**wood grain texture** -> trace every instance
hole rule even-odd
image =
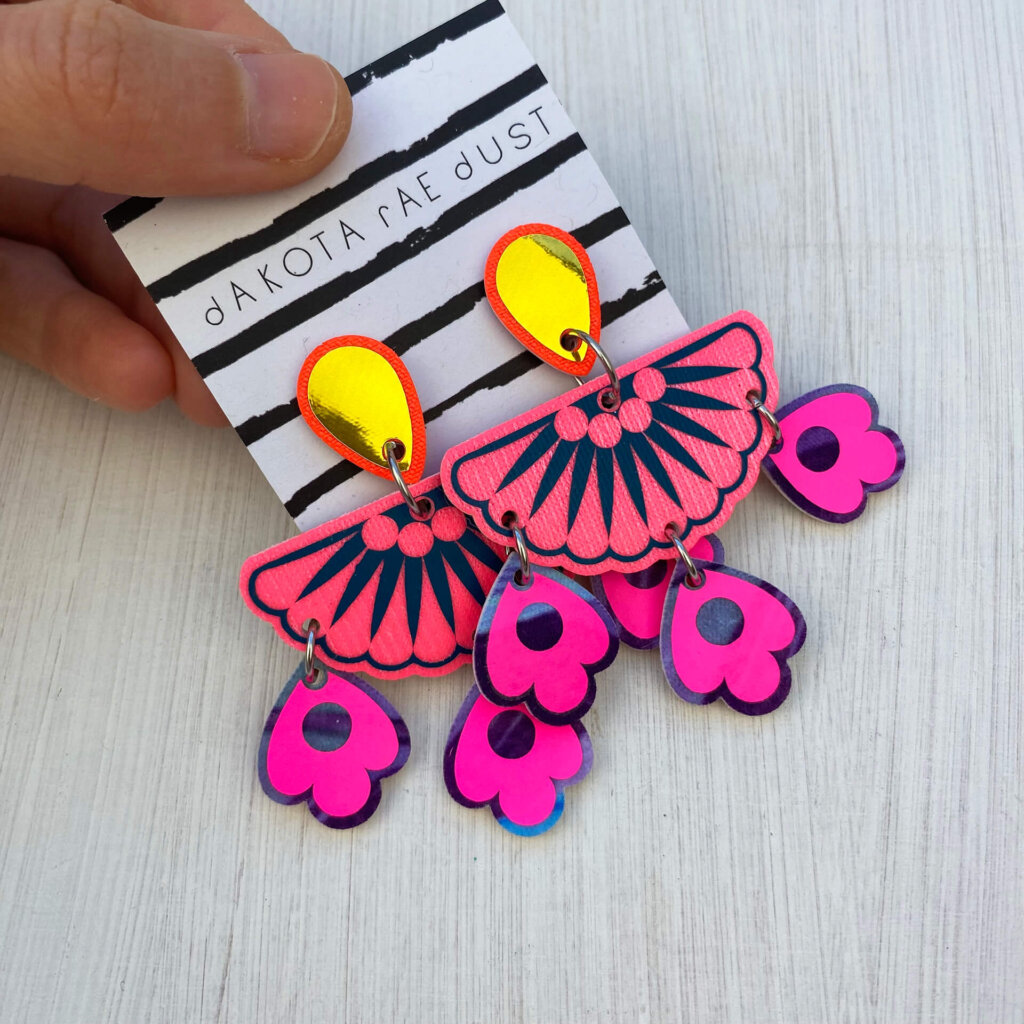
[[[288,518],[234,436],[189,426],[169,407],[136,417],[111,413],[6,360],[0,366],[0,1020],[24,1022],[631,1022],[1024,1021],[1024,859],[1022,855],[1022,600],[1024,596],[1024,349],[1020,337],[1024,272],[1023,9],[1017,0],[792,4],[783,0],[648,2],[507,0],[509,11],[581,129],[692,325],[747,307],[773,330],[785,396],[836,380],[867,385],[908,447],[908,473],[853,526],[838,529],[803,518],[763,483],[722,533],[730,562],[781,585],[803,609],[810,629],[787,705],[762,721],[674,700],[652,655],[626,651],[607,674],[589,723],[597,759],[590,778],[570,792],[564,822],[543,838],[524,842],[449,800],[439,773],[444,736],[471,678],[383,684],[412,729],[413,754],[369,825],[341,835],[263,797],[253,768],[260,726],[296,659],[243,606],[234,586],[242,558],[290,534]],[[296,41],[350,70],[464,7],[460,0],[264,0],[257,4]]]

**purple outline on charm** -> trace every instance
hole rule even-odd
[[[733,709],[748,715],[761,715],[774,710],[787,698],[791,684],[791,670],[787,661],[801,649],[806,637],[806,623],[799,609],[789,597],[777,588],[763,580],[725,565],[696,561],[696,566],[706,581],[697,588],[686,584],[688,569],[682,560],[676,566],[665,604],[661,636],[661,659],[667,680],[678,696],[693,704],[709,704],[720,698]],[[711,690],[694,690],[687,686],[680,674],[678,664],[684,662],[684,651],[675,652],[672,640],[676,609],[680,593],[697,594],[718,576],[740,580],[769,595],[792,620],[793,637],[780,648],[756,647],[755,653],[770,654],[778,666],[778,681],[763,699],[750,701],[737,696],[730,688],[728,674]],[[745,601],[733,601],[728,592],[734,588],[719,586],[712,588],[725,593],[708,595],[703,604],[693,612],[693,626],[700,642],[710,648],[726,648],[737,642],[743,643],[750,607],[744,608]],[[735,597],[742,597],[742,588],[735,588]]]
[[[306,677],[305,665],[301,663],[280,694],[265,723],[258,755],[258,774],[265,794],[277,803],[291,805],[305,801],[312,815],[330,828],[347,829],[361,824],[370,818],[378,807],[382,794],[381,780],[398,772],[407,761],[411,746],[408,728],[396,709],[376,690],[357,676],[333,670],[327,671],[327,682],[309,693],[321,697],[303,712],[301,722],[288,722],[293,735],[282,738],[286,745],[278,756],[299,775],[306,775],[311,781],[298,792],[286,792],[273,785],[268,757],[275,730],[296,688]],[[372,731],[380,722],[362,722],[352,707],[344,707],[344,695],[331,692],[339,681],[358,691],[370,701],[360,710],[375,716],[375,711],[390,719],[398,749],[390,764],[375,769],[355,761],[351,767],[354,780],[363,785],[361,775],[365,775],[369,783],[366,799],[355,812],[345,815],[336,815],[325,812],[313,797],[320,779],[330,772],[322,759],[345,748],[353,737],[372,747],[375,736],[365,734],[366,730]],[[308,757],[312,763],[299,770],[302,757]]]
[[[580,584],[558,570],[531,565],[527,582],[518,582],[523,567],[518,555],[513,552],[496,578],[482,610],[474,642],[473,663],[478,689],[491,703],[510,708],[523,703],[537,719],[551,725],[564,725],[580,718],[591,708],[596,695],[596,675],[613,663],[619,649],[618,626],[603,604]],[[571,704],[562,699],[567,695],[573,698]]]
[[[580,720],[556,726],[533,720],[523,705],[510,710],[490,704],[474,684],[462,703],[450,730],[444,753],[443,764],[445,783],[451,797],[461,805],[473,809],[488,806],[497,822],[508,831],[521,836],[539,835],[552,827],[563,814],[566,788],[582,780],[591,770],[594,752],[587,731]],[[569,777],[560,778],[550,774],[551,762],[566,754],[563,742],[568,735],[564,730],[572,730],[579,750],[580,764]],[[465,752],[466,762],[462,762],[459,753],[468,720],[479,704],[491,716],[483,733],[470,734],[477,748]],[[464,765],[469,772],[476,772],[476,781],[485,797],[474,799],[466,795],[460,785],[458,768]],[[508,804],[516,804],[519,821],[513,820],[502,806],[503,789]],[[541,781],[541,791],[529,791],[530,778]],[[541,801],[546,805],[539,811],[530,805]],[[468,784],[470,780],[464,777],[461,783]]]
[[[871,393],[858,385],[836,384],[816,389],[795,399],[775,412],[783,433],[779,447],[764,457],[762,467],[771,481],[788,500],[803,512],[823,521],[839,524],[847,523],[859,517],[865,509],[869,495],[892,487],[900,478],[905,467],[905,449],[899,436],[891,429],[878,423],[878,404]],[[865,428],[853,428],[853,434],[878,433],[888,439],[895,452],[895,465],[891,473],[881,480],[866,482],[859,476],[867,468],[863,464],[852,466],[858,455],[847,451],[850,433],[845,438],[833,430],[833,426],[843,428],[847,423],[835,421],[831,425],[811,416],[792,442],[794,450],[787,449],[787,420],[811,404],[834,395],[847,395],[862,399],[870,410],[870,421]],[[776,461],[784,451],[791,471],[805,475],[808,483],[816,486],[826,482],[825,473],[841,476],[855,473],[862,492],[859,504],[842,512],[827,508],[815,501],[794,484]],[[790,434],[795,429],[791,421]]]

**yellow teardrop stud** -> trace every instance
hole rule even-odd
[[[379,342],[364,336],[342,336],[321,344],[304,361],[298,380],[297,397],[301,412],[307,423],[322,440],[345,458],[386,480],[392,477],[385,449],[388,441],[395,441],[394,452],[403,476],[409,484],[422,478],[426,452],[424,419],[416,390],[404,363],[394,352]]]
[[[585,376],[594,364],[595,354],[584,342],[574,351],[568,350],[562,342],[563,333],[569,330],[590,335],[597,341],[600,336],[600,301],[593,267],[583,247],[569,234],[549,224],[526,224],[509,231],[493,247],[486,265],[485,286],[494,313],[518,340],[542,359],[558,369],[576,376]]]

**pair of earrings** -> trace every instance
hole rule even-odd
[[[753,486],[761,466],[798,508],[831,522],[847,522],[863,512],[868,493],[893,486],[904,468],[899,437],[878,423],[875,401],[862,389],[841,385],[812,392],[778,410],[771,338],[757,318],[741,312],[616,368],[600,343],[601,301],[588,255],[571,235],[548,225],[528,224],[500,238],[485,265],[485,288],[493,310],[515,337],[546,362],[573,376],[581,387],[447,451],[439,474],[424,480],[425,430],[416,391],[400,358],[372,339],[350,336],[329,341],[308,355],[298,378],[298,402],[308,424],[331,447],[363,468],[395,482],[396,493],[248,559],[240,584],[249,607],[306,656],[268,717],[260,750],[260,777],[268,796],[285,803],[305,802],[324,824],[346,828],[368,819],[380,801],[381,779],[401,769],[409,754],[409,732],[396,709],[354,671],[382,678],[444,674],[472,660],[476,680],[452,726],[442,762],[452,798],[469,807],[489,806],[501,826],[520,834],[543,833],[562,813],[566,788],[588,774],[594,754],[583,720],[596,697],[596,675],[613,662],[621,641],[639,648],[659,646],[666,675],[675,693],[694,704],[722,700],[746,714],[762,714],[780,705],[790,689],[789,659],[804,643],[805,623],[795,604],[774,586],[724,564],[722,545],[714,535]],[[581,383],[599,359],[604,373]]]

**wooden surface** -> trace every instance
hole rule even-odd
[[[1024,418],[1022,104],[1023,9],[1017,0],[917,3],[655,2],[507,0],[510,12],[584,134],[692,325],[744,307],[762,316],[776,338],[784,395],[846,379],[869,386],[908,446],[908,473],[853,526],[835,529],[800,516],[763,482],[722,533],[731,562],[781,585],[804,609],[809,631],[788,703],[763,721],[674,700],[653,654],[625,653],[605,676],[589,725],[597,761],[555,830],[539,840],[520,840],[448,799],[439,771],[444,738],[471,676],[383,685],[412,728],[413,754],[369,825],[342,835],[264,797],[253,767],[261,723],[297,659],[244,608],[234,588],[243,557],[290,534],[289,520],[233,434],[201,431],[165,407],[143,416],[113,414],[8,361],[0,362],[0,1020],[15,1022],[677,1022],[1024,1021],[1024,898],[1021,791]],[[352,69],[464,7],[462,0],[263,0],[293,41]]]

